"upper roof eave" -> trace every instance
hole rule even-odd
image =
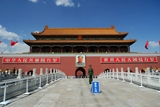
[[[92,43],[133,43],[137,41],[134,39],[130,40],[22,40],[26,43],[31,43],[35,44],[40,43],[56,43],[54,44],[61,43],[89,43],[87,44]]]
[[[81,35],[83,36],[88,35],[86,36],[99,35],[105,36],[109,35],[111,35],[115,36],[113,35],[120,36],[125,36],[129,33],[127,32],[117,32],[115,28],[113,27],[115,26],[111,26],[111,28],[48,28],[48,26],[45,26],[43,31],[41,32],[32,32],[30,33],[34,36],[62,36],[60,35],[67,36],[71,35],[74,36]]]
[[[118,36],[123,36],[121,35],[125,36],[128,35],[128,32],[121,33],[117,34],[44,34],[31,32],[32,35],[35,36],[76,36],[80,35],[85,36],[93,36],[97,35],[100,36],[98,35],[105,36],[111,36],[109,35]]]

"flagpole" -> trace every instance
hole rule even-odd
[[[10,54],[11,52],[11,44],[10,46]]]
[[[159,54],[160,52],[160,40],[159,42]]]
[[[158,41],[159,47],[159,54],[160,52],[160,40]]]
[[[10,42],[10,54],[11,52],[11,40]]]

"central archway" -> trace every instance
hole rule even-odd
[[[80,67],[76,69],[75,73],[75,77],[78,78],[82,77],[82,78],[86,77],[86,72],[84,68]]]

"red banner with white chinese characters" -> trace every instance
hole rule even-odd
[[[60,57],[3,57],[2,62],[3,63],[60,63]]]
[[[156,56],[140,56],[130,57],[126,56],[128,57],[120,56],[122,57],[101,57],[100,60],[101,63],[143,63],[146,62],[144,63],[158,62],[158,60]]]

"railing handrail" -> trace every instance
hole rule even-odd
[[[23,81],[23,80],[27,80],[27,79],[33,79],[37,77],[40,77],[40,76],[46,76],[47,74],[43,74],[43,75],[36,75],[36,76],[24,77],[24,78],[18,79],[18,78],[15,78],[15,79],[9,79],[2,82],[0,82],[0,84],[4,84],[7,83],[8,84],[8,83],[17,82],[17,81]],[[49,74],[48,75],[49,75]]]

